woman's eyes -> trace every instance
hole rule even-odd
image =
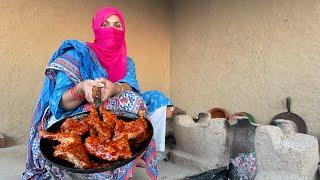
[[[121,28],[121,24],[120,23],[116,23],[114,26],[117,28]]]
[[[105,21],[102,25],[103,28],[105,28],[111,25],[110,24],[108,21]]]
[[[102,24],[102,28],[105,28],[110,27],[110,22],[106,21]],[[115,22],[113,26],[114,27],[118,29],[121,29],[122,25],[121,27],[121,23],[117,22]]]

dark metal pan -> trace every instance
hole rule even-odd
[[[271,125],[275,125],[275,123],[274,121],[278,119],[283,119],[292,121],[297,125],[298,131],[299,133],[303,133],[306,134],[307,132],[307,127],[305,122],[300,116],[296,114],[291,112],[291,98],[287,96],[286,101],[287,112],[285,112],[278,114],[272,118]]]
[[[149,145],[151,141],[153,133],[153,129],[152,125],[148,119],[147,120],[148,125],[151,135],[145,141],[137,145],[131,145],[130,148],[132,152],[133,156],[129,159],[112,162],[108,162],[94,157],[89,155],[90,160],[97,163],[102,164],[102,167],[93,169],[85,169],[75,168],[73,164],[67,161],[57,158],[53,156],[54,148],[60,142],[56,141],[43,138],[40,139],[40,150],[42,154],[49,164],[65,170],[70,172],[86,174],[103,172],[113,170],[119,167],[123,166],[132,161],[145,152]],[[84,112],[78,114],[67,117],[55,123],[46,130],[49,132],[55,132],[60,129],[60,127],[64,121],[68,118],[79,119],[89,114],[89,112]],[[128,113],[123,111],[118,111],[113,113],[115,113],[119,119],[126,121],[132,121],[134,120],[139,117],[135,114]],[[83,135],[82,139],[84,140],[90,133]]]

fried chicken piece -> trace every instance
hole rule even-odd
[[[146,119],[144,118],[144,114],[140,114],[140,117],[134,121],[126,122],[122,120],[120,120],[116,121],[116,125],[114,131],[114,139],[116,139],[125,135],[130,140],[134,139],[135,141],[135,143],[140,143],[147,139],[150,134],[150,133],[148,130],[148,125]]]
[[[103,121],[103,122],[108,124],[109,125],[113,128],[115,127],[115,121],[119,120],[118,119],[116,115],[110,111],[108,111],[104,108],[102,107],[101,106],[99,110],[102,115]]]
[[[109,137],[110,133],[103,130],[102,126],[106,126],[96,121],[99,120],[100,122],[99,117],[99,115],[94,105],[92,105],[91,110],[88,116],[81,119],[80,120],[76,120],[71,118],[67,118],[63,123],[60,128],[62,132],[73,133],[78,135],[82,135],[90,129],[89,126],[93,128],[97,128],[101,135]],[[103,121],[109,124],[110,124],[110,128],[114,129],[115,124],[114,119],[115,121],[116,117],[113,113],[102,109],[104,108],[100,108],[102,113],[103,119]]]
[[[92,165],[89,159],[87,151],[82,142],[80,136],[75,134],[62,132],[60,133],[52,133],[45,131],[40,131],[39,133],[40,137],[53,140],[57,140],[61,143],[55,147],[54,148],[55,150],[53,154],[55,158],[56,157],[63,159],[72,163],[73,163],[76,168],[90,168]]]
[[[61,131],[62,132],[71,133],[82,136],[85,132],[89,131],[89,126],[81,120],[77,120],[69,118],[67,118],[60,127]]]
[[[105,139],[109,139],[112,137],[113,133],[114,126],[112,126],[112,123],[108,123],[101,121],[98,113],[94,106],[92,106],[91,110],[88,116],[83,119],[83,122],[87,125],[88,125],[90,129],[94,129],[98,134],[100,137],[104,137]]]
[[[86,144],[84,144],[87,149],[89,153],[101,159],[109,161],[115,161],[121,159],[127,159],[131,157],[132,155],[129,144],[128,139],[125,135],[121,137],[116,140],[110,140],[112,139],[107,140],[98,136],[91,136],[87,138],[86,137],[85,143]]]

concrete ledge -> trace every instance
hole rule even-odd
[[[174,135],[177,145],[174,152],[172,151],[173,158],[183,164],[196,167],[201,170],[205,170],[217,168],[228,165],[230,157],[229,152],[227,146],[227,134],[226,121],[224,118],[220,118],[212,119],[209,113],[200,118],[198,122],[194,122],[191,116],[187,115],[180,115],[175,117],[173,125]]]
[[[206,163],[206,161],[205,160],[194,157],[191,155],[182,151],[177,150],[173,150],[171,151],[170,152],[170,161],[171,161],[176,164],[179,164],[179,166],[187,167],[195,170],[199,172],[198,173],[212,169],[219,166],[220,167],[219,165],[214,165]]]
[[[279,127],[267,125],[256,128],[255,147],[257,155],[257,159],[258,171],[257,178],[262,179],[271,179],[268,177],[273,177],[273,179],[283,179],[282,177],[286,177],[284,179],[299,179],[311,179],[315,178],[318,170],[319,155],[318,148],[318,142],[317,138],[309,135],[298,133],[288,137],[282,131]],[[269,174],[269,176],[265,175]]]
[[[256,177],[255,176],[255,180],[308,180],[301,176],[299,176],[299,175],[292,172],[291,172],[289,176],[288,177],[288,172],[284,171],[266,171],[264,172],[258,173]]]

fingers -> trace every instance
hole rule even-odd
[[[92,91],[90,92],[91,91],[87,91],[87,93],[85,93],[86,100],[90,103],[94,103],[94,101]]]
[[[94,80],[98,83],[101,83],[105,85],[107,85],[111,83],[112,85],[112,82],[104,78],[98,78]]]
[[[101,89],[102,97],[101,99],[103,103],[105,101],[110,97],[111,97],[111,92],[109,88],[103,88]]]
[[[104,83],[95,81],[95,86],[103,88],[104,86],[105,88],[105,84]]]
[[[107,88],[103,87],[101,89],[101,93],[103,96],[106,92],[106,89]]]
[[[103,102],[109,98],[110,96],[111,98],[112,92],[112,91],[114,84],[110,81],[104,78],[98,78],[94,80],[96,81],[94,82],[98,83],[102,83],[104,85],[101,89],[102,99],[101,97],[102,102]]]
[[[86,100],[90,103],[94,103],[93,93],[92,90],[94,86],[101,87],[105,87],[105,85],[103,83],[99,82],[90,79],[88,80],[83,81],[83,91],[85,95]]]
[[[85,95],[86,99],[89,103],[94,103],[93,92],[92,93],[93,89],[94,86],[101,87],[101,93],[102,97],[101,98],[102,102],[106,101],[109,98],[115,94],[115,89],[116,87],[113,82],[110,81],[104,78],[98,78],[94,80],[89,79],[82,82],[82,88]]]
[[[103,102],[107,100],[110,96],[110,94],[109,93],[105,93],[102,97],[101,101]]]
[[[93,101],[93,95],[92,90],[93,86],[97,83],[95,81],[91,80],[87,80],[84,86],[84,88],[85,96],[87,100],[89,103],[93,103],[94,99]]]
[[[94,80],[98,83],[105,83],[106,79],[104,78],[97,78]]]

